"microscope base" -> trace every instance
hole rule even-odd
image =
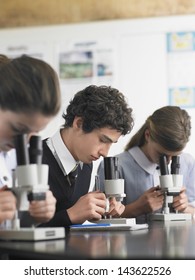
[[[7,240],[12,240],[31,241],[49,240],[56,239],[60,239],[65,238],[65,229],[62,227],[58,227],[60,228],[26,228],[14,229],[10,229],[0,230],[0,239]]]
[[[100,224],[113,224],[128,225],[133,226],[131,225],[136,225],[136,219],[134,218],[105,218],[101,219],[95,222],[95,223]]]
[[[190,220],[192,219],[192,215],[187,213],[171,213],[167,214],[159,213],[155,213],[157,214],[152,214],[151,216],[151,220],[166,221],[175,221],[186,220]]]

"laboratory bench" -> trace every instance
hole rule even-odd
[[[140,230],[132,231],[73,231],[67,230],[65,239],[32,242],[21,241],[0,241],[0,258],[3,259],[82,259],[134,259],[134,260],[141,259],[195,259],[195,221],[155,221],[149,224],[149,228]]]

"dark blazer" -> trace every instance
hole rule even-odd
[[[46,140],[43,140],[43,153],[42,162],[49,165],[49,179],[48,181],[49,187],[57,201],[56,206],[56,211],[54,216],[49,222],[39,225],[44,228],[45,226],[50,227],[67,226],[72,225],[66,210],[75,204],[76,201],[82,196],[88,193],[90,184],[92,169],[92,164],[83,164],[83,168],[78,167],[78,174],[76,180],[76,182],[71,186],[68,179],[63,173],[51,151],[46,142]]]

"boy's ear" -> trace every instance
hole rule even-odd
[[[73,122],[73,127],[78,128],[82,128],[82,126],[83,122],[81,117],[75,117],[74,121]]]

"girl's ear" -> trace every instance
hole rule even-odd
[[[146,129],[145,132],[145,140],[147,143],[150,137],[150,133],[148,129]]]

